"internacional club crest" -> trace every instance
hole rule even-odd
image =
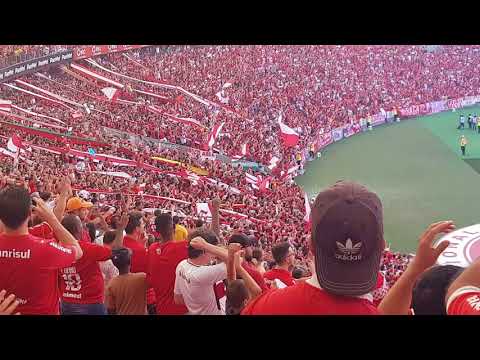
[[[449,240],[450,244],[444,252],[439,256],[437,263],[440,265],[454,265],[463,267],[467,267],[478,258],[480,257],[480,224],[476,224],[471,226],[459,229],[442,237],[436,241],[435,245],[445,240]]]

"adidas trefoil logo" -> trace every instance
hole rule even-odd
[[[350,238],[348,238],[344,246],[342,243],[338,242],[336,242],[338,248],[342,253],[347,254],[355,254],[359,252],[362,244],[361,242],[356,243],[358,244],[353,245],[353,244]]]
[[[339,260],[351,261],[360,260],[362,259],[362,255],[357,253],[359,253],[361,249],[362,243],[363,242],[359,242],[354,245],[353,244],[351,238],[347,239],[345,245],[339,242],[336,242],[337,247],[338,249],[342,254],[343,255],[337,254],[335,254],[335,258]]]

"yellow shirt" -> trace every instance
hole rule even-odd
[[[178,223],[175,227],[174,241],[177,242],[183,241],[187,239],[188,233],[187,229],[183,226],[179,224]]]

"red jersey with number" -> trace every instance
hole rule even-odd
[[[272,289],[262,294],[248,304],[242,312],[242,315],[377,315],[379,312],[368,299],[360,297],[337,296],[329,293],[324,290],[304,282],[299,283],[282,289]]]
[[[104,280],[98,261],[105,261],[111,258],[112,250],[107,247],[83,241],[80,241],[79,244],[83,251],[83,256],[76,262],[70,266],[60,270],[59,275],[59,288],[62,301],[70,303],[81,304],[98,304],[104,302]]]
[[[271,281],[277,279],[281,281],[287,286],[292,286],[296,283],[295,282],[290,272],[286,270],[277,268],[275,268],[271,270],[264,273],[264,278]]]
[[[40,239],[31,235],[15,236],[0,235],[0,289],[5,289],[8,294],[14,294],[20,303],[16,311],[26,315],[59,315],[59,295],[57,283],[58,270],[71,265],[75,260],[75,251],[73,247],[61,245],[51,240]]]
[[[455,291],[450,297],[447,302],[447,315],[480,315],[480,288],[469,286],[471,287],[463,287]]]
[[[147,273],[147,249],[141,244],[137,241],[128,235],[124,237],[123,246],[130,249],[132,251],[131,262],[131,267],[130,271],[133,273],[142,272]]]
[[[148,252],[148,263],[147,280],[150,286],[154,287],[156,299],[156,310],[158,315],[179,315],[186,314],[189,310],[183,305],[178,305],[174,303],[175,270],[177,266],[180,262],[188,257],[188,246],[187,241],[176,242],[170,241],[163,243],[157,242],[150,245]]]

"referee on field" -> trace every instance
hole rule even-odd
[[[461,151],[463,156],[465,156],[466,146],[468,143],[467,139],[466,139],[465,135],[462,135],[460,139],[460,145]]]

